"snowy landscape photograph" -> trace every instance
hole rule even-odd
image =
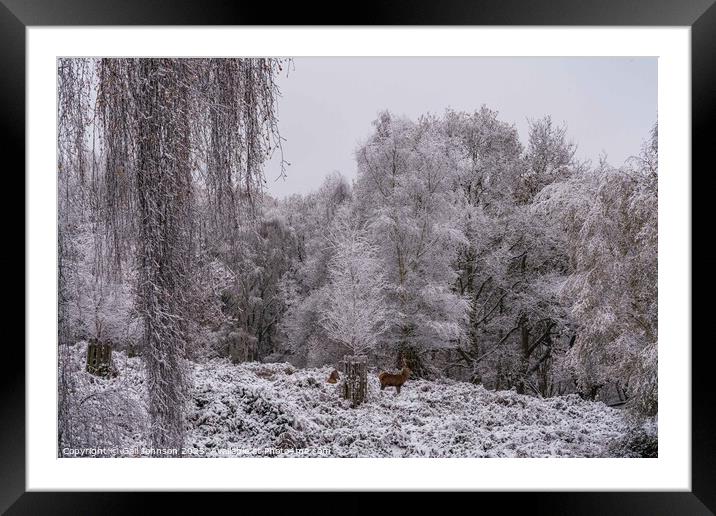
[[[57,457],[312,458],[652,458],[658,456],[658,171],[657,58],[638,57],[424,57],[143,58],[62,58],[57,60]]]

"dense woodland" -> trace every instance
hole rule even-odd
[[[566,128],[547,117],[530,121],[527,141],[521,141],[516,128],[485,105],[472,112],[445,111],[411,120],[387,111],[378,113],[371,130],[355,151],[355,181],[333,172],[316,192],[276,199],[265,193],[264,162],[282,150],[275,109],[281,97],[275,79],[289,63],[276,59],[63,59],[58,61],[59,445],[95,444],[88,436],[101,425],[130,426],[155,447],[181,446],[185,436],[193,366],[216,358],[238,362],[289,363],[296,368],[335,367],[345,355],[366,355],[371,369],[394,370],[408,364],[415,380],[464,382],[542,399],[577,393],[582,399],[621,403],[638,419],[657,415],[657,125],[624,164],[580,162]],[[114,351],[141,358],[145,372],[146,416],[134,414],[123,390],[104,391],[102,404],[86,398],[71,357],[80,342],[109,344]]]

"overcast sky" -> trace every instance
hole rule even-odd
[[[284,73],[279,80],[282,95],[278,104],[279,126],[284,142],[284,158],[291,163],[285,180],[274,181],[279,174],[279,160],[276,155],[265,167],[268,192],[277,197],[308,192],[319,187],[324,177],[333,171],[338,171],[351,180],[357,175],[353,151],[372,131],[371,122],[382,109],[413,118],[427,112],[442,114],[447,107],[463,111],[475,111],[483,104],[499,113],[499,118],[517,127],[522,142],[526,144],[527,120],[549,114],[556,123],[567,123],[569,138],[578,145],[578,158],[597,160],[601,151],[606,152],[610,163],[617,165],[638,151],[657,117],[657,58],[380,58],[296,58],[288,76]]]

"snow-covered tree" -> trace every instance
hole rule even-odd
[[[574,170],[574,158],[576,151],[576,145],[566,139],[566,126],[554,126],[550,116],[546,116],[540,119],[529,121],[529,141],[526,153],[524,158],[526,166],[515,187],[515,199],[522,204],[529,203],[544,187],[552,183],[566,179]]]
[[[82,181],[91,169],[90,207],[102,256],[99,262],[104,275],[116,274],[134,252],[136,309],[143,323],[143,356],[147,366],[151,443],[158,448],[181,448],[184,429],[184,402],[188,381],[183,365],[189,336],[191,279],[199,231],[209,231],[213,240],[237,241],[230,238],[244,207],[261,193],[263,181],[261,165],[279,143],[275,113],[276,85],[273,78],[282,65],[277,59],[104,59],[59,60],[58,65],[60,80],[58,100],[60,176],[70,167]],[[201,228],[196,219],[197,192],[202,190],[217,222]],[[64,260],[60,260],[60,277],[65,279]],[[67,312],[61,307],[61,320]]]
[[[376,347],[388,326],[388,312],[385,296],[387,284],[383,277],[382,264],[378,256],[378,248],[368,240],[368,236],[365,230],[358,227],[350,218],[350,214],[344,209],[337,219],[329,236],[330,245],[333,249],[333,256],[329,263],[328,273],[329,283],[326,287],[326,304],[321,315],[321,324],[328,337],[338,342],[353,354],[364,354]]]
[[[504,247],[509,235],[516,227],[507,221],[514,208],[512,190],[523,165],[521,158],[522,148],[515,127],[499,120],[496,112],[484,107],[473,113],[447,111],[443,124],[443,130],[450,139],[452,145],[463,158],[458,164],[455,189],[462,198],[460,213],[466,237],[466,242],[459,246],[455,261],[458,274],[455,290],[469,300],[469,316],[466,339],[456,342],[458,361],[449,363],[448,368],[460,367],[467,372],[470,380],[480,382],[482,378],[478,358],[503,337],[502,333],[510,331],[505,326],[512,324],[505,316],[505,300],[512,283],[505,273],[510,254]]]
[[[644,145],[640,156],[630,159],[623,167],[615,168],[603,161],[596,170],[581,174],[544,192],[542,201],[552,207],[552,217],[563,222],[568,244],[571,272],[560,294],[579,326],[570,357],[578,381],[585,392],[593,394],[608,382],[617,382],[631,400],[630,404],[643,414],[652,415],[657,412],[657,249],[657,186],[658,182],[657,153],[657,131],[655,126],[650,140]]]
[[[357,199],[359,212],[366,218],[372,241],[377,245],[388,285],[388,303],[394,316],[390,336],[398,365],[405,360],[417,376],[429,373],[421,357],[425,352],[445,347],[464,333],[468,305],[466,299],[456,294],[452,288],[456,278],[454,259],[457,247],[465,242],[464,232],[460,226],[459,197],[453,187],[459,156],[450,145],[433,117],[424,117],[417,122],[395,117],[384,111],[374,123],[375,132],[356,152],[358,166]]]
[[[467,339],[461,339],[454,347],[457,360],[448,361],[447,370],[460,370],[467,379],[500,388],[516,387],[523,392],[536,391],[545,394],[551,390],[551,363],[560,356],[564,341],[563,314],[556,293],[566,267],[566,251],[559,233],[531,206],[531,197],[523,194],[528,178],[540,178],[532,184],[534,192],[572,172],[571,151],[562,128],[555,129],[548,118],[530,124],[530,145],[524,154],[515,127],[499,120],[496,112],[484,107],[471,114],[448,111],[443,122],[444,130],[464,158],[459,164],[456,187],[464,195],[461,212],[467,242],[459,248],[455,263],[459,272],[455,289],[470,300]]]
[[[351,187],[339,173],[332,173],[327,176],[318,191],[303,195],[294,195],[281,202],[280,208],[292,232],[292,242],[295,247],[293,264],[280,280],[286,310],[280,324],[280,330],[284,338],[286,351],[299,364],[321,365],[334,360],[340,350],[327,348],[328,339],[320,322],[322,312],[326,305],[326,286],[328,282],[328,270],[335,248],[326,244],[326,229],[332,227],[336,216],[344,205],[352,201]]]

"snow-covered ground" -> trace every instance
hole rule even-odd
[[[520,395],[510,391],[489,391],[480,386],[446,380],[435,381],[409,380],[397,396],[393,387],[381,392],[375,372],[369,373],[369,399],[356,409],[340,398],[338,385],[326,383],[331,368],[297,369],[288,364],[245,363],[237,365],[220,359],[192,364],[193,387],[187,414],[189,426],[185,446],[198,456],[408,457],[610,457],[610,443],[624,437],[627,428],[623,411],[610,408],[599,402],[587,402],[575,395],[545,399]],[[131,414],[133,420],[147,418],[141,359],[115,352],[115,362],[120,374],[114,379],[100,379],[78,371],[77,395],[105,406],[104,399],[114,405],[116,420],[121,421]],[[146,445],[134,424],[119,429],[121,445]],[[83,354],[78,348],[73,361],[79,367]]]
[[[607,445],[626,431],[623,412],[598,403],[584,401],[576,395],[547,399],[519,395],[511,391],[491,392],[482,387],[460,382],[408,380],[398,396],[393,388],[380,389],[376,374],[369,374],[369,400],[355,409],[339,397],[339,387],[325,381],[332,369],[296,369],[287,364],[246,363],[235,366],[224,360],[215,360],[195,367],[195,390],[189,416],[192,425],[187,445],[206,450],[208,456],[227,451],[279,448],[282,456],[322,456],[326,451],[333,457],[594,457],[608,456]]]

